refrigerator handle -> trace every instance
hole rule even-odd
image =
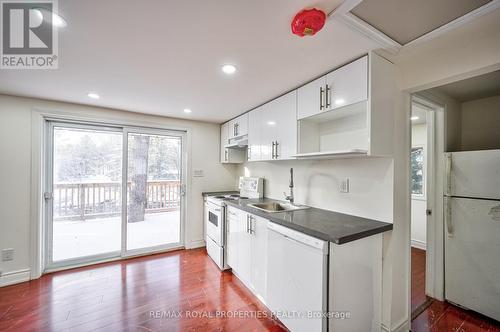
[[[451,199],[450,197],[446,197],[444,198],[445,202],[445,220],[447,231],[448,238],[449,237],[453,237],[453,227],[452,222],[451,203]]]
[[[451,195],[452,193],[452,182],[451,178],[452,178],[451,174],[452,170],[452,154],[450,153],[446,153],[445,156],[446,179],[446,181],[445,195]]]

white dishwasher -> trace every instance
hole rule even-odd
[[[322,316],[327,310],[327,301],[328,297],[327,280],[328,242],[304,234],[271,222],[268,222],[268,261],[267,266],[268,274],[268,286],[267,290],[268,306],[277,316],[287,328],[294,332],[308,331],[306,332],[327,331],[327,318]]]

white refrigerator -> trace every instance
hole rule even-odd
[[[485,150],[481,151],[458,152],[445,154],[446,170],[446,184],[444,201],[445,221],[445,296],[447,300],[458,305],[478,312],[500,321],[500,150]]]

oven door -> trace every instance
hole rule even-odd
[[[208,202],[208,214],[206,217],[206,228],[207,236],[213,240],[217,245],[222,247],[223,243],[222,243],[223,219],[223,208],[220,206],[210,202]]]

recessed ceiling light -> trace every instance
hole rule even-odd
[[[93,92],[89,92],[87,95],[89,98],[94,99],[99,99],[100,97],[97,93]]]
[[[228,64],[226,64],[222,66],[222,71],[226,74],[231,75],[235,73],[236,71],[236,67],[234,65]]]
[[[44,18],[55,27],[66,27],[67,23],[65,19],[59,15],[45,8],[36,8],[34,11],[39,18],[42,19]]]
[[[276,122],[274,121],[269,121],[266,123],[270,126],[275,126],[276,124]]]
[[[183,111],[185,112],[183,113],[191,113],[192,112],[191,109],[187,108],[186,107]]]
[[[415,121],[419,119],[419,117],[417,116],[412,116],[410,119],[410,120]]]

